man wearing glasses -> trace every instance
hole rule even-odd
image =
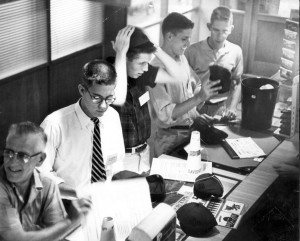
[[[47,158],[42,168],[50,169],[57,176],[57,180],[61,191],[67,195],[72,195],[72,190],[91,183],[92,160],[93,148],[94,118],[99,120],[98,126],[100,130],[101,144],[102,155],[107,174],[108,175],[110,171],[114,173],[123,169],[122,162],[125,154],[123,138],[120,120],[118,113],[110,106],[115,100],[116,72],[114,66],[103,60],[93,60],[84,65],[82,73],[81,83],[77,86],[81,97],[78,102],[62,109],[58,110],[47,116],[41,125],[44,128],[49,140],[46,150]]]
[[[129,44],[130,35],[132,34],[134,28],[128,27],[120,31],[113,46],[116,52],[116,61],[115,66],[103,60],[93,60],[87,63],[83,66],[81,80],[78,89],[81,96],[77,103],[58,110],[47,116],[41,125],[44,129],[47,135],[49,141],[46,147],[47,158],[41,168],[53,174],[51,177],[56,179],[63,196],[76,196],[75,190],[92,182],[103,181],[110,179],[113,174],[123,169],[123,160],[125,153],[122,131],[119,114],[110,106],[112,103],[121,104],[125,101],[126,91],[127,82],[126,77],[126,54]],[[118,88],[124,85],[122,92],[125,91],[125,95],[117,94]],[[116,71],[121,66],[125,72],[118,71],[118,76]],[[118,85],[116,85],[117,78],[118,77]]]
[[[81,199],[73,200],[67,216],[60,197],[59,190],[55,182],[36,169],[36,168],[42,164],[46,156],[44,151],[47,140],[47,138],[42,128],[31,122],[21,122],[23,123],[14,124],[10,127],[6,141],[6,146],[2,153],[4,164],[0,168],[0,240],[8,241],[25,240],[60,240],[74,229],[79,226],[84,215],[90,210],[91,204],[90,200],[86,199]]]
[[[207,26],[210,31],[210,36],[206,39],[193,44],[185,50],[185,55],[190,65],[197,74],[201,81],[206,81],[209,77],[209,66],[216,65],[226,68],[231,74],[231,90],[223,94],[219,94],[212,100],[206,101],[205,105],[201,108],[200,113],[202,114],[200,118],[203,123],[210,124],[214,115],[219,115],[225,117],[225,119],[234,119],[236,116],[236,109],[240,98],[241,90],[241,76],[243,72],[243,61],[242,50],[239,46],[228,41],[227,39],[234,27],[233,22],[233,15],[230,9],[224,6],[220,6],[213,10],[210,21]]]

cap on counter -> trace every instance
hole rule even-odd
[[[196,130],[200,132],[201,142],[206,145],[214,145],[221,144],[223,140],[227,138],[228,136],[229,135],[225,132],[214,127],[210,125],[204,124],[201,123],[201,119],[198,117],[196,118],[195,118],[193,123],[191,127],[191,130]]]
[[[217,225],[217,223],[214,217],[210,211],[200,203],[188,203],[180,207],[177,211],[177,217],[179,221],[181,229],[189,236],[196,237],[201,237],[211,231],[213,227]]]
[[[223,191],[224,191],[222,183],[220,181],[215,175],[207,173],[206,173],[199,175],[196,179],[194,185],[194,195],[199,198],[203,199],[207,199],[208,198],[212,195],[216,197],[220,197],[223,195]]]

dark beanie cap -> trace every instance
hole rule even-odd
[[[212,81],[221,80],[220,84],[216,85],[222,87],[222,89],[217,92],[220,93],[224,93],[229,91],[231,87],[231,74],[229,70],[221,66],[217,65],[213,65],[209,67],[210,71],[210,80]]]
[[[166,191],[165,182],[162,176],[157,174],[153,174],[146,177],[147,181],[149,185],[150,190],[151,200],[153,202],[158,202],[163,201],[166,195]]]
[[[208,198],[212,195],[216,197],[220,197],[223,195],[223,191],[224,191],[222,183],[220,181],[215,175],[207,173],[206,173],[199,175],[196,179],[194,185],[194,195],[199,198],[203,199],[207,199]]]
[[[188,203],[180,207],[177,211],[177,217],[179,221],[181,229],[189,236],[196,237],[201,237],[208,233],[208,232],[212,230],[213,227],[217,225],[217,223],[214,217],[210,211],[204,206],[200,203]]]
[[[143,30],[137,27],[135,27],[135,29],[131,36],[130,40],[129,49],[129,50],[137,47],[145,45],[154,46],[154,44],[150,41],[148,37],[143,31]]]

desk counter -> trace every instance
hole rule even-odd
[[[246,205],[247,211],[243,218],[245,220],[251,216],[255,210],[258,204],[260,199],[273,182],[277,179],[278,175],[273,168],[273,165],[281,162],[285,160],[290,157],[295,157],[299,152],[299,134],[296,134],[292,140],[286,140],[281,143],[263,162],[259,164],[257,168],[244,179],[232,192],[226,199],[244,203]],[[185,240],[190,241],[199,241],[197,240],[206,241],[220,241],[225,239],[225,237],[233,230],[228,228],[217,226],[215,232],[210,237],[202,238],[197,238],[189,237]]]

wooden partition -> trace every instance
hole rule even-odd
[[[38,123],[40,122],[47,112],[48,104],[48,85],[47,68],[43,67],[37,69],[9,79],[1,83],[0,88],[0,149],[3,149],[8,128],[11,123],[13,123],[28,120]]]
[[[98,46],[73,55],[70,57],[55,62],[49,66],[45,66],[17,75],[5,80],[5,82],[0,83],[0,149],[4,148],[5,139],[9,125],[13,123],[29,120],[38,124],[50,113],[53,111],[68,105],[77,101],[79,97],[77,86],[79,82],[81,73],[81,69],[84,64],[90,60],[96,58],[102,58],[102,46]]]
[[[0,151],[4,148],[8,128],[10,124],[28,120],[40,124],[43,119],[50,113],[60,108],[64,107],[77,101],[79,97],[78,89],[77,88],[80,78],[82,66],[87,62],[96,58],[104,58],[114,53],[113,52],[110,41],[114,39],[119,29],[123,28],[126,24],[126,8],[110,6],[105,7],[104,35],[104,39],[103,43],[91,47],[54,61],[49,61],[49,63],[4,79],[0,80]]]
[[[91,48],[81,53],[66,59],[54,62],[50,67],[49,95],[49,112],[52,112],[58,109],[71,104],[77,101],[80,96],[77,87],[80,81],[81,75],[81,70],[83,65],[87,62],[91,60],[96,58],[100,59],[103,57],[102,50],[102,46]]]

